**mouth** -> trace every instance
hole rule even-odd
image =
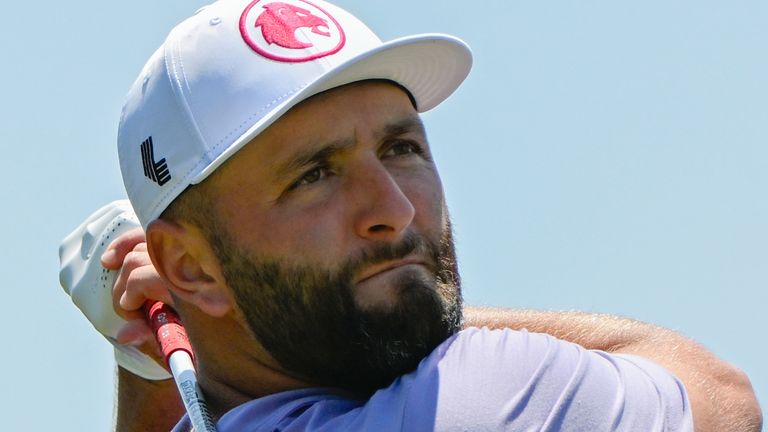
[[[415,265],[419,265],[429,269],[431,268],[425,260],[414,256],[410,256],[399,260],[388,261],[377,265],[372,266],[366,269],[355,282],[355,284],[359,284],[386,272],[398,269],[406,266]]]

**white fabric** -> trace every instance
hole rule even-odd
[[[109,341],[113,344],[117,364],[135,374],[151,380],[170,379],[170,374],[153,360],[134,347],[119,344],[115,339],[117,332],[127,322],[115,313],[112,300],[112,289],[118,272],[105,269],[101,264],[100,258],[111,242],[120,235],[140,225],[127,200],[112,202],[93,213],[86,220],[64,239],[59,249],[60,263],[60,282],[64,290],[97,330]]]

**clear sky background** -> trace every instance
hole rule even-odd
[[[385,40],[418,32],[446,32],[463,38],[474,48],[475,67],[465,84],[453,97],[425,117],[454,220],[467,301],[472,304],[617,313],[666,326],[691,336],[750,374],[764,411],[768,411],[767,326],[768,272],[768,3],[759,0],[597,1],[502,1],[468,2],[393,0],[382,2],[342,0],[337,2],[362,18]],[[5,244],[0,250],[4,311],[0,316],[4,348],[0,359],[2,430],[106,431],[111,425],[114,368],[110,346],[90,327],[58,285],[58,242],[92,210],[124,195],[116,156],[115,139],[120,108],[131,82],[173,25],[205,3],[199,1],[163,0],[54,2],[47,0],[6,4],[0,31],[0,144],[2,159],[0,196]]]

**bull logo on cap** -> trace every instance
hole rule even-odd
[[[244,41],[255,51],[265,57],[275,60],[287,62],[303,62],[331,55],[339,51],[345,43],[345,36],[341,27],[335,19],[324,10],[306,0],[267,1],[257,0],[250,3],[241,16],[240,28]]]

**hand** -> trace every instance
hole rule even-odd
[[[144,269],[149,262],[139,225],[128,201],[116,201],[100,209],[92,215],[63,241],[59,251],[61,263],[60,281],[64,289],[96,329],[114,345],[116,362],[127,370],[146,379],[155,380],[170,378],[170,374],[159,364],[164,364],[159,355],[157,344],[144,321],[140,308],[147,295],[157,294],[157,285],[148,282],[148,270]],[[101,256],[116,238],[115,244],[104,257],[110,268],[102,267]],[[119,266],[116,261],[127,264],[119,272],[115,271]],[[160,300],[170,300],[167,294],[158,296]],[[128,309],[122,309],[123,300]]]
[[[148,300],[156,300],[173,306],[173,301],[165,284],[151,262],[147,249],[144,231],[138,226],[122,234],[113,241],[101,257],[101,263],[106,269],[119,271],[112,291],[113,307],[117,314],[128,322],[118,330],[116,338],[119,343],[142,347],[149,344],[143,351],[152,356],[156,351],[157,344],[151,329],[147,323],[143,307]]]

